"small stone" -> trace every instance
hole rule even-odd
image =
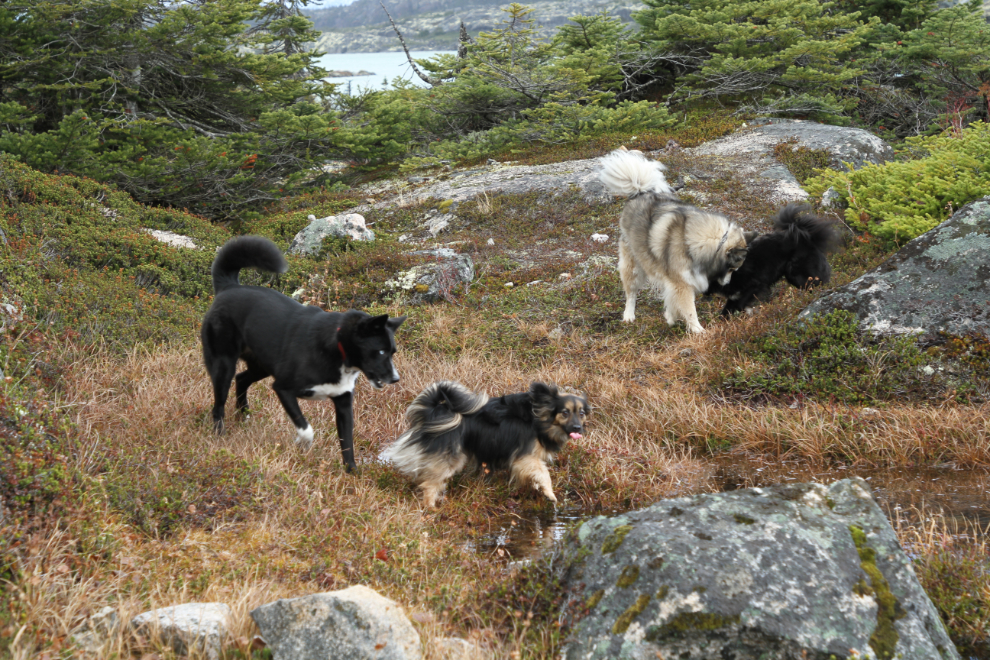
[[[840,195],[831,185],[822,195],[820,206],[823,208],[832,208],[838,205],[841,199]]]
[[[91,654],[99,654],[108,640],[116,631],[119,625],[119,617],[116,609],[106,605],[98,612],[88,618],[84,624],[71,635],[72,641],[81,649]],[[3,506],[0,506],[0,521],[2,521]]]
[[[513,282],[506,282],[504,286],[506,287],[504,288],[511,288],[515,285],[514,284]]]
[[[550,331],[547,336],[553,340],[560,340],[565,336],[565,332],[558,326]]]
[[[230,607],[222,603],[190,603],[159,609],[143,613],[133,618],[130,623],[131,627],[142,634],[150,636],[156,636],[169,645],[179,655],[188,655],[193,649],[210,660],[219,660],[222,648],[229,634]]]
[[[168,231],[149,229],[141,229],[159,241],[172,246],[189,249],[199,249],[199,247],[193,239],[187,236]]]
[[[411,292],[410,302],[414,304],[436,302],[449,297],[458,290],[467,287],[474,279],[474,263],[469,255],[455,252],[452,248],[439,248],[434,250],[414,251],[407,254],[424,258],[425,263],[415,266],[408,270],[400,272],[385,282],[385,288],[400,292]]]
[[[280,600],[259,607],[250,612],[272,652],[275,660],[363,660],[367,659],[390,660],[418,660],[423,656],[420,637],[401,606],[367,587],[357,585],[342,590]]]
[[[495,244],[495,242],[493,238],[489,238],[487,241],[487,245],[490,246],[494,246]]]
[[[591,240],[600,243],[604,243],[609,240],[609,236],[605,234],[595,233],[590,236]]]
[[[292,254],[313,255],[318,253],[325,238],[333,236],[359,241],[373,241],[375,237],[374,233],[366,227],[366,220],[361,214],[351,213],[338,216],[330,216],[318,219],[312,216],[309,225],[296,234],[289,246],[288,253]]]

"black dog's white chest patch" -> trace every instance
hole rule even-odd
[[[343,393],[353,392],[358,377],[361,373],[359,369],[351,367],[342,367],[338,382],[334,383],[328,383],[315,385],[308,388],[299,395],[299,398],[311,400],[324,400],[342,395]]]

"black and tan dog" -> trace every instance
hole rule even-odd
[[[528,391],[492,398],[472,392],[459,383],[444,381],[431,385],[420,394],[407,409],[406,418],[409,428],[382,456],[421,489],[425,505],[434,507],[444,491],[447,481],[470,463],[511,470],[512,480],[531,485],[553,502],[557,502],[546,465],[569,440],[583,437],[585,417],[591,411],[584,395],[560,392],[556,386],[538,382],[532,383]]]
[[[345,313],[325,312],[317,307],[304,305],[270,288],[240,285],[238,276],[240,269],[252,267],[265,271],[281,273],[287,271],[287,263],[276,245],[264,237],[246,236],[228,241],[217,253],[212,268],[215,299],[203,322],[201,331],[204,359],[214,389],[213,423],[218,434],[224,431],[225,405],[232,379],[236,380],[237,411],[244,413],[248,409],[247,392],[250,385],[269,376],[274,376],[272,387],[296,429],[296,444],[306,450],[312,446],[314,434],[296,399],[333,400],[337,429],[344,462],[349,471],[356,467],[353,450],[353,391],[358,377],[362,372],[376,389],[400,380],[391,360],[396,348],[394,333],[406,317],[372,316],[360,310],[350,310]],[[245,361],[246,369],[235,376],[238,359]]]

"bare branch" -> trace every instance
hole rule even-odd
[[[433,87],[439,86],[442,82],[434,79],[421,71],[416,64],[412,57],[401,33],[384,4],[380,2],[381,6],[385,12],[401,44],[414,73],[422,80]]]

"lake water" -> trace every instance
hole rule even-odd
[[[421,86],[427,85],[413,73],[404,52],[398,52],[362,53],[332,53],[323,55],[319,60],[319,65],[328,70],[357,72],[361,70],[372,72],[374,75],[336,78],[327,78],[328,81],[340,85],[339,90],[347,93],[349,84],[351,93],[369,89],[379,90],[391,86],[392,82],[397,76]],[[410,51],[414,59],[428,58],[438,54],[453,52],[451,51]]]

